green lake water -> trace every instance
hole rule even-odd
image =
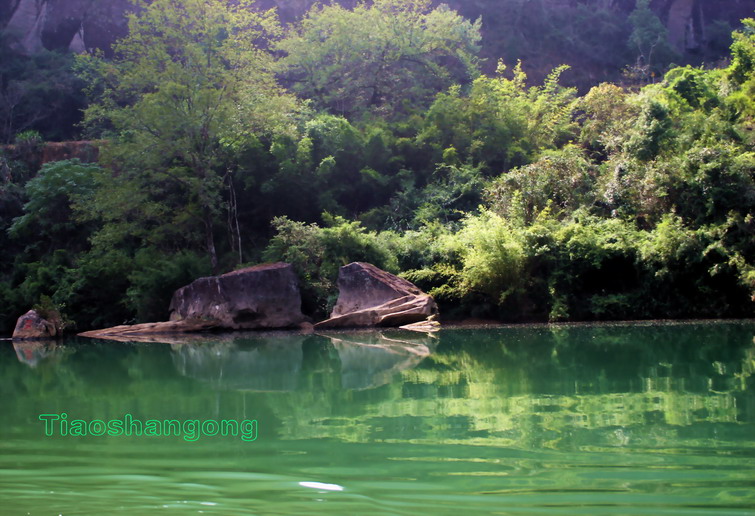
[[[129,343],[74,339],[55,344],[0,342],[0,515],[198,514],[524,514],[680,514],[755,514],[755,322],[712,323],[447,329],[430,335],[407,332],[209,336],[181,342]],[[101,427],[91,421],[168,420],[181,422],[179,435],[158,436],[136,435],[61,435],[61,424],[47,437],[39,414],[64,414],[97,434]],[[249,421],[247,436],[198,435],[194,442],[187,422],[196,421],[213,434],[213,421]]]

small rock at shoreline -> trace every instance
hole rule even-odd
[[[36,310],[32,309],[18,319],[12,337],[14,339],[49,339],[58,337],[60,334],[60,328],[54,323],[42,317]]]

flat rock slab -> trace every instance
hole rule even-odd
[[[132,325],[122,325],[100,330],[96,330],[80,333],[79,336],[127,342],[132,341],[139,341],[146,337],[148,342],[150,337],[162,335],[193,333],[213,330],[218,328],[216,323],[209,321],[174,321],[151,323],[147,323]]]
[[[432,297],[423,292],[411,282],[382,270],[370,264],[362,262],[355,262],[340,268],[338,281],[339,297],[330,318],[315,325],[315,329],[358,327],[382,327],[406,325],[426,320],[437,313],[437,306]]]

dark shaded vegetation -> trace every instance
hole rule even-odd
[[[381,0],[352,10],[335,6],[315,8],[298,24],[283,30],[273,12],[260,12],[214,0],[157,1],[130,21],[130,34],[115,46],[113,58],[81,55],[61,86],[44,79],[44,69],[67,66],[68,56],[56,59],[18,58],[29,70],[4,81],[35,101],[12,115],[4,139],[16,142],[0,158],[0,331],[9,332],[18,314],[46,299],[80,329],[164,318],[172,291],[197,277],[261,261],[285,260],[294,264],[303,283],[305,312],[322,317],[334,303],[337,267],[359,259],[403,275],[434,295],[446,317],[488,317],[503,320],[605,320],[635,318],[752,317],[755,297],[755,21],[746,19],[730,45],[730,62],[717,68],[668,67],[674,56],[663,27],[644,1],[637,4],[614,58],[631,67],[623,85],[602,82],[583,93],[563,84],[569,67],[556,67],[540,81],[529,79],[522,63],[500,61],[495,72],[482,74],[478,43],[484,26],[422,0]],[[69,160],[39,164],[40,147],[54,123],[31,113],[56,88],[74,111],[83,105],[86,136],[104,140],[98,164]],[[586,23],[602,13],[581,11]],[[510,53],[518,47],[514,39],[505,46]],[[553,44],[546,31],[542,45]]]

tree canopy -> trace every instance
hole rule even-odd
[[[137,237],[157,245],[170,247],[195,246],[199,236],[195,230],[198,225],[204,228],[202,237],[213,266],[218,266],[213,232],[224,206],[223,192],[235,167],[226,158],[230,149],[262,133],[284,132],[291,129],[287,114],[295,108],[295,102],[278,87],[272,68],[274,60],[267,49],[281,31],[274,12],[254,12],[247,1],[236,2],[233,6],[219,0],[156,0],[130,16],[128,36],[117,43],[113,61],[85,58],[81,66],[97,76],[92,88],[98,99],[86,109],[86,123],[105,127],[110,140],[103,157],[120,172],[107,180],[113,183],[96,198],[92,209],[107,222],[103,235],[111,245],[115,237]]]
[[[468,21],[444,5],[433,9],[429,0],[376,0],[370,4],[360,3],[351,11],[336,4],[315,6],[285,39],[275,47],[287,54],[282,60],[287,80],[300,95],[315,102],[316,107],[328,109],[331,113],[352,116],[368,111],[384,114],[412,111],[425,105],[433,95],[454,83],[471,81],[478,73],[478,61],[481,21]]]

